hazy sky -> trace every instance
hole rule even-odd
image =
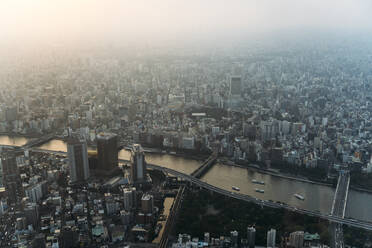
[[[372,31],[372,0],[181,0],[59,0],[0,0],[0,41],[25,41],[46,40],[51,41],[98,40],[124,40],[133,41],[146,39],[148,41],[159,39],[171,39],[175,37],[191,38],[221,36],[231,34],[263,32],[271,32],[289,29],[316,29],[359,30]]]

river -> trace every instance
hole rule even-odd
[[[314,211],[319,211],[323,213],[330,213],[335,189],[327,186],[297,181],[274,176],[259,172],[253,169],[247,169],[216,163],[201,180],[221,188],[232,191],[232,186],[239,187],[241,192],[263,200],[270,200],[283,202],[290,205]],[[372,221],[372,194],[351,190],[350,189],[346,211],[346,217],[368,221]],[[189,174],[197,168],[202,163],[199,161],[167,154],[158,154],[146,153],[146,161],[150,163],[159,165]],[[51,140],[38,148],[60,151],[66,151],[66,143],[60,140]],[[11,145],[20,145],[27,142],[27,139],[19,137],[15,138],[4,136],[0,136],[0,144]],[[118,155],[121,159],[130,159],[130,152],[126,150],[121,150]],[[252,184],[252,179],[264,181],[266,185]],[[304,196],[306,200],[302,201],[292,195],[297,193]],[[257,193],[254,188],[263,189],[265,193]]]
[[[0,145],[18,146],[22,146],[26,144],[27,143],[29,139],[22,137],[14,136],[0,135]]]

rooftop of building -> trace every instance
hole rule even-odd
[[[117,137],[117,135],[113,133],[106,132],[102,132],[98,134],[97,135],[97,139],[101,139],[108,140],[112,138]]]
[[[148,194],[143,194],[141,200],[150,200],[152,197],[152,195]]]

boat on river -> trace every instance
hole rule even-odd
[[[265,182],[263,181],[259,181],[255,179],[254,180],[253,178],[252,183],[258,184],[265,185]]]
[[[298,194],[294,194],[295,197],[300,200],[304,200],[305,199],[302,195]]]
[[[236,187],[237,186],[232,186],[232,189],[236,191],[240,191],[240,188]]]

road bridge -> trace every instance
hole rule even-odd
[[[341,170],[339,173],[338,181],[336,189],[332,206],[331,214],[337,217],[344,218],[345,216],[347,202],[350,182],[350,175],[348,171]],[[331,244],[333,248],[344,248],[343,235],[343,231],[342,224],[336,224],[332,223],[331,226],[332,241]]]
[[[213,152],[203,164],[193,172],[192,171],[191,176],[195,177],[196,178],[200,178],[212,167],[216,160],[218,155],[217,154],[216,152]]]
[[[43,136],[37,139],[33,139],[28,142],[24,145],[22,147],[26,149],[29,148],[33,147],[34,146],[39,146],[55,138],[56,137],[55,134],[48,134],[50,135]]]

